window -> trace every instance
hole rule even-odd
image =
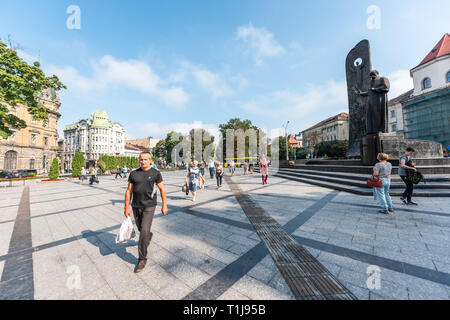
[[[36,146],[37,142],[37,134],[33,133],[31,133],[30,138],[30,143],[32,146]]]
[[[35,160],[36,159],[30,159],[29,169],[36,169],[34,168]]]
[[[15,143],[16,141],[16,131],[12,131],[11,137],[10,135],[8,138],[8,142],[11,143]]]
[[[392,127],[392,132],[396,132],[397,130],[397,124],[393,124]]]
[[[449,81],[450,83],[450,71],[448,72],[447,73],[446,78],[448,83]]]
[[[395,115],[395,110],[392,110],[391,113],[391,118],[393,118],[397,115]]]
[[[47,148],[48,144],[48,137],[46,136],[44,136],[43,143],[44,141],[44,146],[46,146]]]
[[[431,79],[427,77],[427,78],[424,79],[422,83],[423,90],[431,88]]]

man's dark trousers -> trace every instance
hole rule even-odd
[[[138,248],[139,260],[147,260],[147,250],[151,240],[152,235],[151,230],[152,223],[154,216],[156,205],[151,207],[141,208],[137,208],[133,207],[133,211],[136,225],[140,233],[139,238]]]
[[[407,177],[405,176],[400,176],[400,177],[406,185],[406,188],[403,194],[403,198],[406,199],[407,199],[408,202],[411,202],[411,200],[413,193],[414,186],[412,182],[408,181]]]

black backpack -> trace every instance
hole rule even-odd
[[[412,183],[415,184],[419,184],[422,180],[425,184],[425,178],[421,172],[407,169],[407,180]],[[407,163],[405,164],[408,166],[413,167],[415,166],[412,166],[411,160]]]

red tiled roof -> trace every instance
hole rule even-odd
[[[401,103],[409,99],[412,95],[414,91],[414,89],[412,89],[395,98],[390,100],[389,103],[389,105],[398,104],[396,103]]]
[[[293,135],[289,135],[289,143],[292,144],[296,144],[300,141],[297,141]]]
[[[438,43],[424,59],[418,66],[422,65],[434,59],[445,55],[450,54],[450,34],[446,33],[443,37]]]

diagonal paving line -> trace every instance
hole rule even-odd
[[[29,250],[32,246],[31,225],[30,220],[25,218],[30,217],[30,189],[27,185],[23,191],[18,210],[17,216],[10,241],[8,253],[17,252],[17,250],[23,254],[12,255],[6,260],[0,282],[0,300],[34,300],[34,294],[33,261],[32,254]]]
[[[347,289],[316,259],[301,245],[274,219],[262,208],[245,192],[240,189],[238,185],[232,182],[230,178],[226,175],[225,180],[229,185],[246,215],[269,252],[283,277],[290,288],[296,299],[319,300],[328,300],[332,299],[345,300],[352,300],[357,298]],[[286,225],[290,232],[296,229],[296,225],[305,223],[322,205],[317,203],[305,211],[305,216],[299,215]],[[338,193],[332,193],[328,198],[333,198]]]

